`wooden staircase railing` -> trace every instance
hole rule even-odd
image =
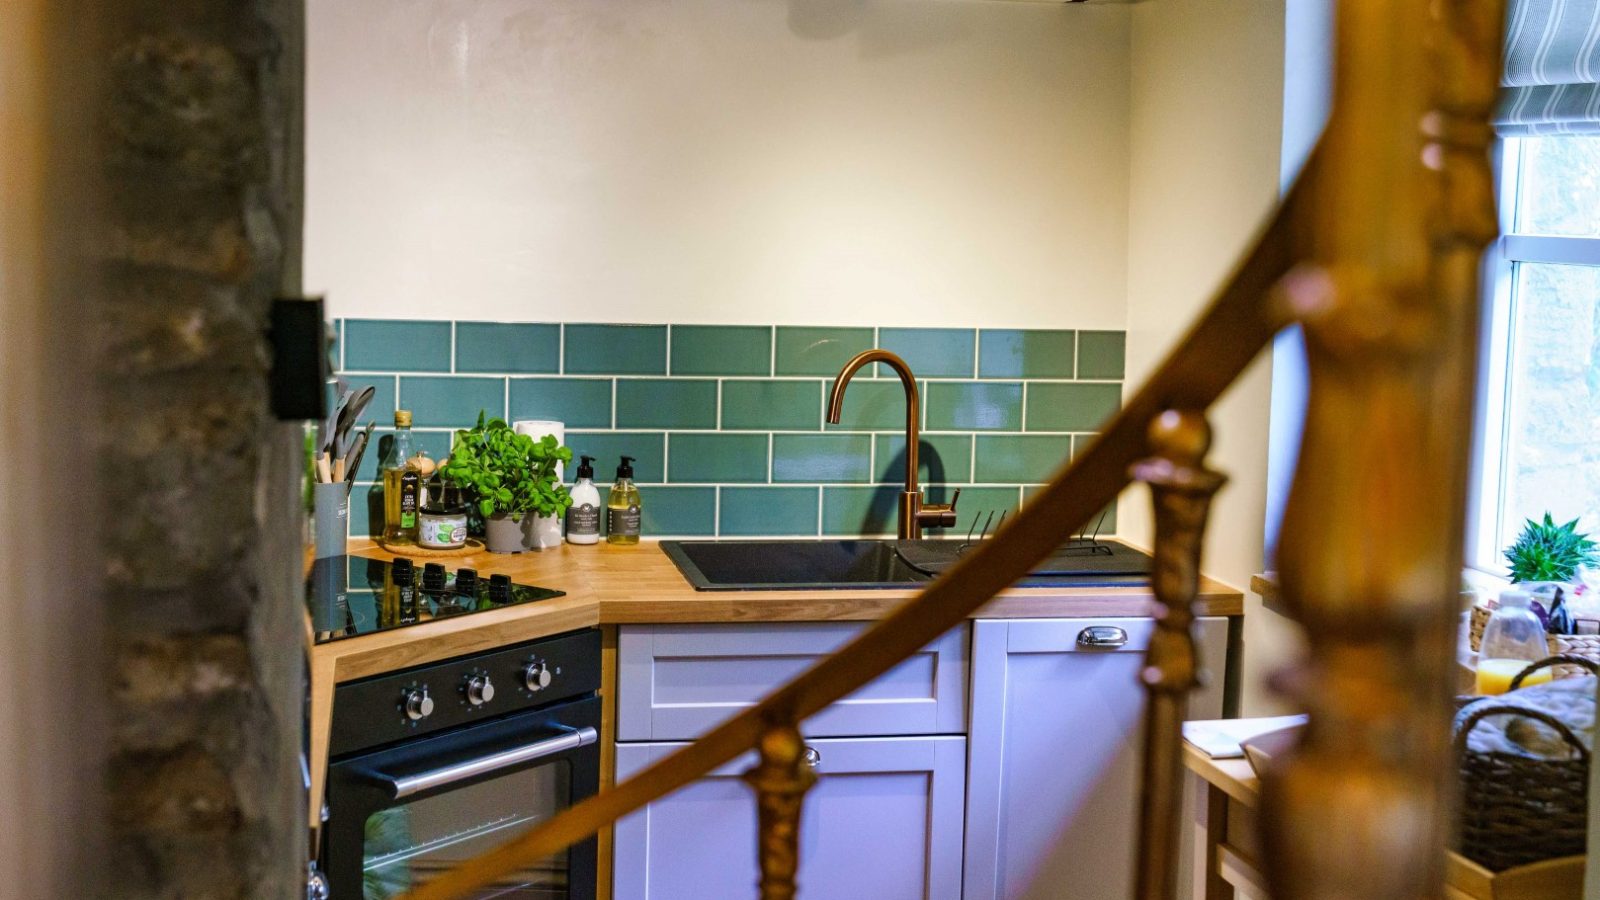
[[[1151,698],[1147,708],[1137,897],[1173,898],[1179,800],[1179,722],[1200,665],[1189,633],[1207,508],[1223,479],[1203,465],[1211,437],[1203,415],[1283,325],[1299,321],[1307,333],[1312,386],[1301,457],[1278,556],[1282,595],[1308,631],[1309,657],[1281,679],[1313,715],[1303,746],[1264,779],[1266,870],[1277,898],[1419,898],[1440,896],[1449,802],[1449,702],[1475,363],[1479,256],[1496,231],[1488,156],[1488,115],[1497,89],[1503,8],[1499,0],[1341,0],[1335,109],[1322,141],[1297,182],[1211,306],[1093,445],[1032,498],[998,535],[885,619],[748,710],[625,782],[573,806],[540,826],[410,892],[411,900],[454,899],[579,841],[755,747],[760,761],[746,776],[759,804],[761,897],[782,900],[796,896],[799,815],[813,776],[805,763],[798,723],[878,677],[973,613],[1079,530],[1135,478],[1150,484],[1156,508],[1155,591],[1158,627],[1142,677]]]

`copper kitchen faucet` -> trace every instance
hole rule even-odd
[[[840,422],[845,389],[858,369],[872,362],[881,362],[895,370],[903,384],[906,396],[906,469],[904,489],[899,496],[898,538],[904,540],[921,539],[923,529],[931,527],[950,527],[956,524],[955,507],[961,491],[957,489],[950,504],[924,504],[919,481],[920,402],[915,377],[906,362],[894,353],[881,349],[871,349],[858,354],[846,364],[835,379],[830,397],[827,421],[832,425]]]

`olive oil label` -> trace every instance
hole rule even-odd
[[[597,534],[599,527],[599,509],[595,505],[586,503],[579,505],[574,505],[568,509],[568,533],[585,534]]]
[[[608,508],[608,531],[614,535],[636,535],[640,533],[641,527],[641,519],[640,506],[636,504],[625,508]]]

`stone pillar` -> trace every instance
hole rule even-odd
[[[96,370],[97,408],[84,419],[98,461],[103,588],[112,672],[108,769],[111,884],[106,895],[121,898],[285,898],[302,894],[306,845],[300,760],[306,669],[301,599],[298,428],[275,423],[268,409],[265,328],[272,297],[298,288],[300,125],[304,0],[120,0],[112,4],[73,3],[100,30],[89,53],[96,80],[90,112],[98,197],[80,247],[96,280],[84,340]]]

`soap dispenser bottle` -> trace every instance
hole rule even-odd
[[[589,545],[597,543],[599,538],[599,521],[601,505],[599,492],[593,481],[594,471],[592,465],[594,458],[590,456],[581,456],[576,481],[570,491],[572,503],[567,512],[567,541],[572,544]]]
[[[633,457],[622,456],[615,482],[611,488],[607,503],[607,540],[609,544],[632,545],[639,543],[641,527],[641,505],[639,493],[633,482]]]

